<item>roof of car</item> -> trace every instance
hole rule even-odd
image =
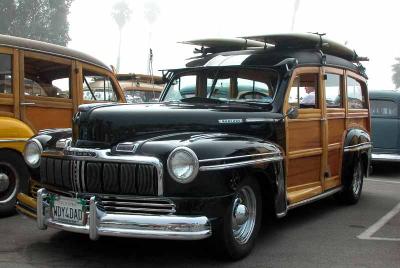
[[[373,90],[369,91],[369,97],[372,99],[391,99],[400,102],[400,91],[398,90]]]
[[[97,66],[108,70],[112,70],[108,66],[99,60],[87,54],[71,49],[61,46],[44,42],[23,38],[13,36],[5,35],[0,35],[0,46],[7,47],[16,48],[53,55],[59,56],[72,59],[77,60]]]
[[[306,66],[309,65],[313,65],[322,66],[322,55],[317,51],[308,49],[298,50],[286,50],[276,49],[258,50],[245,50],[225,52],[202,56],[197,58],[193,58],[186,66],[188,67],[213,66],[230,66],[234,65],[247,66],[271,66],[278,65],[288,59],[297,60],[297,64]],[[342,58],[333,55],[325,54],[326,60],[325,66],[330,66],[348,69],[367,78],[367,76],[360,70],[358,66],[351,62]]]

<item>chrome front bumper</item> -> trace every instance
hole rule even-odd
[[[39,229],[43,230],[50,227],[67,231],[79,233],[88,234],[91,240],[95,240],[102,236],[128,237],[135,238],[169,239],[172,240],[197,240],[204,239],[211,236],[211,224],[207,217],[203,216],[150,215],[133,215],[115,214],[107,213],[99,209],[94,196],[90,198],[88,217],[86,225],[79,226],[55,221],[51,218],[50,213],[49,204],[45,201],[48,194],[46,189],[41,188],[37,193],[37,224]]]
[[[372,157],[371,155],[372,161],[381,161],[396,162],[400,162],[400,155],[398,154],[386,154],[372,153]]]

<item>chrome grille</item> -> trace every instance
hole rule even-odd
[[[176,210],[175,204],[170,200],[166,198],[138,197],[129,197],[117,195],[96,195],[97,207],[101,210],[109,213],[118,214],[129,214],[152,215],[170,215],[175,214]],[[86,206],[89,206],[90,199],[92,195],[86,194],[82,194],[77,196],[86,200]],[[48,191],[52,193],[69,197],[75,197],[74,193],[66,193],[55,191]]]
[[[34,183],[33,185],[32,183],[31,189],[30,189],[32,197],[37,198],[37,191],[42,187],[38,184]]]
[[[64,190],[78,192],[83,192],[107,194],[122,194],[145,195],[153,196],[158,194],[158,176],[156,167],[149,164],[103,162],[72,160],[46,157],[42,157],[40,169],[41,182],[44,184],[55,186]]]
[[[137,214],[166,215],[175,213],[175,205],[170,201],[166,199],[132,198],[117,197],[106,196],[100,197],[99,206],[107,212],[114,213],[133,214]]]

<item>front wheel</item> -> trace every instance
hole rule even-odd
[[[8,215],[14,213],[15,209],[16,197],[19,192],[27,192],[28,188],[28,179],[29,177],[27,168],[22,157],[16,153],[12,151],[5,152],[0,152],[0,216]]]
[[[257,181],[251,177],[247,177],[238,185],[232,202],[215,234],[215,239],[217,240],[216,247],[226,256],[234,260],[240,259],[248,255],[254,246],[255,240],[260,228],[262,213],[262,203],[260,187]]]
[[[345,176],[344,180],[345,179],[343,186],[343,190],[337,196],[340,201],[346,204],[355,204],[359,201],[361,194],[363,185],[364,173],[362,164],[360,159],[359,159],[354,162],[352,169],[349,173],[347,179]]]

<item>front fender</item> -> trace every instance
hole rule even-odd
[[[190,196],[195,197],[218,196],[228,195],[233,193],[238,180],[249,174],[259,179],[261,185],[269,185],[273,190],[276,214],[286,213],[285,177],[283,171],[283,150],[276,144],[272,142],[253,137],[234,134],[218,133],[179,133],[181,134],[170,135],[152,139],[142,144],[136,153],[159,157],[164,162],[164,193],[168,196]],[[199,162],[199,172],[196,178],[192,182],[185,184],[178,183],[170,177],[166,168],[166,162],[169,155],[172,150],[183,145],[193,150],[197,155]]]
[[[18,151],[22,153],[25,143],[28,139],[34,135],[33,131],[28,125],[21,121],[15,118],[9,117],[0,117],[0,148],[5,149],[3,148],[13,149]]]
[[[168,157],[169,153],[176,148],[182,146],[192,149],[196,154],[200,162],[205,166],[221,162],[227,160],[224,158],[229,158],[229,161],[234,161],[234,159],[239,159],[245,156],[252,157],[259,157],[262,155],[266,155],[275,156],[282,155],[282,150],[279,146],[272,142],[253,137],[234,134],[216,133],[181,133],[177,134],[171,134],[155,138],[142,142],[137,152],[137,153],[146,155],[161,156],[161,158]]]

